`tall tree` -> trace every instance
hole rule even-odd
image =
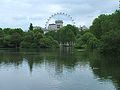
[[[33,31],[33,25],[34,24],[30,23],[29,30],[32,31]]]

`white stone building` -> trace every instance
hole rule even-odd
[[[58,29],[59,29],[63,27],[63,21],[61,20],[56,20],[55,22],[57,30]]]
[[[56,24],[49,24],[48,29],[49,30],[56,30],[57,27]]]
[[[50,24],[49,23],[48,30],[57,30],[63,27],[63,21],[61,20],[57,20],[56,19],[55,24]]]

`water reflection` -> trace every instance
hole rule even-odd
[[[33,77],[39,72],[45,73],[44,75],[46,76],[46,70],[48,74],[49,72],[49,77],[53,79],[54,77],[54,82],[60,84],[60,80],[62,82],[61,80],[65,81],[66,80],[72,78],[72,82],[76,85],[72,87],[71,90],[75,89],[77,90],[82,89],[80,90],[97,90],[95,89],[93,89],[92,85],[90,84],[91,88],[87,84],[94,82],[93,85],[94,87],[94,84],[96,88],[98,88],[97,83],[96,81],[92,81],[92,80],[96,80],[100,82],[112,82],[116,89],[112,88],[109,89],[112,90],[119,90],[120,84],[120,61],[118,56],[107,55],[105,56],[101,55],[96,52],[88,52],[90,51],[82,52],[77,52],[77,51],[70,48],[62,48],[59,50],[52,50],[46,49],[42,50],[0,50],[0,72],[1,74],[1,69],[8,67],[7,69],[11,67],[14,67],[20,69],[18,68],[23,67],[23,70],[26,66],[26,62],[28,66],[30,74],[34,76]],[[83,81],[86,81],[86,84],[84,83],[77,80],[79,80],[80,79],[82,81],[82,78],[79,77],[84,77]],[[64,88],[68,88],[66,83],[62,83],[66,85]],[[83,84],[83,88],[82,85],[80,88],[79,84],[81,83]],[[106,90],[108,90],[104,88],[109,88],[104,86],[103,89]],[[89,89],[85,89],[85,88],[89,87]],[[44,88],[42,89],[46,90],[49,88],[45,89]],[[58,89],[55,89],[55,90],[59,90]],[[87,86],[88,87],[84,86],[87,85]],[[63,88],[62,85],[61,88]],[[62,90],[63,89],[59,89],[60,90]],[[91,75],[93,74],[94,76]],[[54,88],[50,89],[51,90]],[[85,76],[86,74],[86,78]]]
[[[114,84],[117,90],[120,90],[120,56],[118,55],[109,55],[111,54],[107,55],[97,55],[94,53],[95,54],[94,57],[92,57],[90,61],[90,65],[92,68],[93,72],[96,76],[98,78],[99,76],[100,81],[104,81],[103,80],[107,81],[108,80],[112,80],[112,81]]]

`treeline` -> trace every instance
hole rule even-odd
[[[29,30],[26,32],[23,30],[19,28],[15,29],[7,28],[3,28],[5,29],[0,28],[0,47],[3,48],[56,48],[60,46],[60,44],[71,46],[75,43],[76,37],[79,31],[80,30],[76,27],[71,25],[64,26],[64,27],[60,29],[55,31],[51,30],[45,34],[41,28],[34,28],[32,24],[32,22],[29,27]]]
[[[78,39],[77,37],[76,46],[78,48],[85,48],[94,49],[98,49],[102,52],[108,52],[106,53],[111,52],[109,53],[114,52],[120,52],[120,11],[116,11],[112,14],[108,15],[103,14],[97,17],[93,22],[92,26],[91,26],[89,31],[82,32],[81,30],[81,35]]]
[[[63,27],[56,31],[51,30],[51,31],[48,32],[44,35],[49,36],[53,37],[57,42],[58,40],[58,43],[63,45],[66,46],[66,45],[69,46],[75,45],[74,44],[76,40],[76,36],[78,35],[79,31],[80,30],[76,27],[72,25],[71,25],[67,24],[69,25]]]
[[[41,28],[37,29],[34,29],[31,23],[29,28],[30,29],[26,32],[19,28],[17,29],[6,28],[4,29],[0,28],[0,47],[3,48],[50,48],[55,47],[53,48],[58,47],[59,47],[59,45],[57,41],[55,40],[50,36],[45,36],[45,35],[42,29]]]
[[[65,26],[56,31],[51,30],[48,32],[44,34],[43,30],[40,28],[36,28],[38,29],[33,28],[32,24],[30,24],[29,30],[26,32],[21,29],[12,29],[8,28],[2,29],[0,27],[0,47],[20,48],[49,48],[60,47],[58,46],[62,44],[62,45],[73,46],[76,48],[85,49],[97,49],[101,51],[102,52],[120,52],[120,11],[115,11],[115,12],[109,15],[107,15],[103,14],[97,17],[93,22],[92,26],[87,30],[79,30],[77,27],[70,25]]]

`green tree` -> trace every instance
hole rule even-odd
[[[3,41],[4,47],[10,47],[11,46],[10,42],[11,44],[11,35],[5,35]]]
[[[57,40],[57,35],[56,37],[57,32],[53,31],[48,31],[50,32],[45,33],[45,36],[50,36],[54,39]]]
[[[65,26],[59,30],[58,30],[56,35],[57,35],[58,38],[57,39],[59,43],[65,44],[69,43],[67,44],[71,45],[75,42],[75,38],[79,31],[78,28],[75,27],[71,25],[66,25],[68,26]]]
[[[33,33],[31,32],[28,32],[24,33],[24,35],[23,40],[20,45],[22,48],[30,48],[31,46],[31,42],[32,44],[34,40]]]
[[[75,36],[74,32],[69,29],[67,30],[68,32],[66,35],[66,40],[70,46],[71,45],[75,42]]]
[[[76,36],[78,34],[79,30],[78,28],[72,25],[69,24],[63,28],[67,29],[65,30],[71,30],[74,34]]]
[[[18,32],[17,34],[16,32],[12,34],[10,40],[11,38],[10,43],[14,45],[12,46],[17,48],[18,46],[19,48],[22,38],[22,37]]]
[[[35,33],[40,33],[44,34],[44,31],[40,28],[36,28],[31,31]]]
[[[106,31],[103,31],[102,27],[102,23],[106,24],[104,22],[106,18],[106,15],[102,14],[104,15],[101,15],[93,21],[93,24],[90,28],[90,29],[95,36],[99,39],[100,39],[101,35]],[[106,30],[106,29],[105,28],[105,30]]]
[[[114,32],[116,31],[111,31],[103,35],[102,34],[101,43],[102,41],[101,46],[101,50],[102,52],[113,53],[120,52],[120,30],[118,31]]]
[[[112,30],[116,30],[120,29],[120,11],[115,11],[115,13],[108,15],[103,14],[99,16],[98,15],[98,19],[97,17],[93,22],[92,26],[90,28],[91,32],[99,39],[101,39],[101,36],[106,33]]]
[[[1,27],[0,30],[0,47],[3,47],[3,45],[4,33]]]
[[[45,37],[41,39],[40,42],[40,47],[45,48],[55,48],[59,47],[59,46],[58,42],[51,37]]]
[[[85,34],[78,39],[77,40],[75,46],[77,48],[83,48],[96,49],[98,47],[99,41],[92,33],[88,32],[85,33]]]
[[[120,30],[120,11],[118,10],[117,9],[114,13],[107,15],[101,15],[93,21],[93,24],[90,28],[91,33],[93,33],[99,40],[101,44],[100,45],[100,50],[103,52],[120,52],[119,47],[120,47],[119,44],[120,32],[119,34]]]
[[[30,23],[29,30],[29,31],[33,31],[33,27],[32,23]]]
[[[30,42],[22,41],[20,45],[21,48],[30,48],[31,47],[31,43]]]
[[[3,29],[4,36],[3,41],[3,46],[6,47],[13,47],[11,48],[15,47],[13,48],[17,47],[16,48],[20,46],[20,42],[22,41],[23,30],[19,28],[15,29],[14,29],[7,28]]]
[[[45,37],[44,36],[42,33],[35,33],[34,36],[34,41],[33,41],[35,46],[36,43],[36,47],[40,47],[40,40]]]

